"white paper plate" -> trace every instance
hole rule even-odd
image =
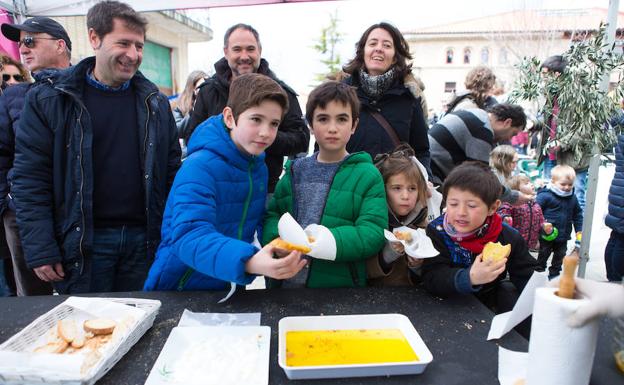
[[[289,379],[341,378],[350,377],[384,376],[422,373],[433,358],[431,353],[407,317],[400,314],[366,314],[363,315],[321,316],[299,317],[284,317],[279,322],[279,332],[278,363],[285,372]],[[419,362],[411,362],[347,365],[315,366],[295,367],[286,365],[286,332],[296,330],[339,330],[362,329],[387,329],[390,328],[399,328],[412,348],[419,358]]]
[[[169,385],[173,384],[188,385],[237,385],[241,384],[252,385],[267,385],[269,378],[270,326],[203,326],[201,327],[174,327],[146,381],[145,385]]]

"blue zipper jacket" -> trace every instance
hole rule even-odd
[[[259,250],[252,244],[254,233],[260,227],[264,213],[267,190],[268,172],[264,162],[264,154],[257,156],[245,155],[238,150],[231,138],[220,114],[210,118],[197,127],[188,145],[188,155],[176,177],[167,201],[162,228],[162,240],[144,287],[145,290],[213,290],[224,289],[230,281],[242,285],[250,283],[255,276],[245,273],[245,263]]]
[[[573,225],[576,232],[582,231],[583,221],[583,213],[574,192],[569,196],[560,196],[546,187],[538,189],[536,201],[542,209],[543,214],[546,221],[551,223],[557,228],[559,232],[555,241],[560,242],[569,240]]]
[[[93,235],[93,164],[92,160],[93,134],[90,116],[82,101],[87,71],[95,66],[95,57],[90,57],[56,75],[28,92],[15,135],[15,156],[11,192],[15,201],[17,219],[26,261],[30,268],[57,263],[72,267],[81,274],[91,254]],[[152,257],[160,240],[160,229],[166,197],[180,162],[180,148],[174,121],[167,98],[138,71],[130,82],[136,93],[137,122],[128,122],[128,126],[139,131],[141,164],[144,176],[145,208],[147,223],[147,257]],[[70,276],[55,285],[61,293]]]

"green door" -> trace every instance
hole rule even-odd
[[[161,91],[167,95],[172,95],[173,92],[171,48],[155,43],[146,40],[144,48],[142,63],[139,70],[151,81],[157,85]]]

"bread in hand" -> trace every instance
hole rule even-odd
[[[311,248],[307,247],[308,246],[294,244],[286,241],[280,238],[275,238],[271,243],[275,248],[292,251],[299,251],[304,254],[311,252]]]
[[[482,258],[484,262],[490,261],[493,262],[497,262],[509,256],[511,251],[511,244],[503,245],[498,242],[494,243],[489,241],[485,246],[482,253]]]
[[[394,231],[394,235],[395,235],[397,239],[405,241],[410,244],[413,240],[411,232],[407,231]]]

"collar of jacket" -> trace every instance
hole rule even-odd
[[[426,218],[428,213],[427,208],[419,203],[417,203],[413,210],[409,213],[403,221],[399,220],[395,213],[394,213],[390,207],[388,207],[389,216],[389,225],[391,228],[395,228],[403,226],[408,226],[413,224],[418,226]]]
[[[414,98],[418,98],[418,96],[414,94],[415,88],[409,86],[403,81],[399,79],[395,79],[395,80],[388,90],[381,96],[380,100],[389,95],[401,95],[408,94],[414,97]],[[356,91],[360,100],[364,104],[369,104],[370,100],[369,98],[361,89],[359,81],[357,74],[346,77],[343,81],[345,83],[353,86],[357,89]],[[409,75],[404,79],[405,80],[409,80]]]
[[[214,64],[215,72],[216,77],[221,85],[229,87],[229,85],[232,73],[228,63],[225,57],[223,57]],[[265,59],[261,58],[257,73],[265,75],[275,80],[277,80],[274,73],[269,69],[269,63]]]
[[[339,167],[340,168],[348,164],[367,163],[372,163],[372,157],[367,153],[362,151],[360,152],[350,153],[344,158]],[[292,165],[297,159],[292,160],[288,160],[284,167],[287,171],[290,169]]]
[[[84,59],[74,66],[69,67],[68,69],[58,72],[58,76],[53,79],[54,86],[77,95],[82,95],[86,82],[85,78],[89,70],[95,66],[95,57],[93,56]],[[155,92],[158,93],[158,88],[152,83],[144,77],[140,71],[137,71],[131,80],[131,85],[140,98],[144,99],[149,95]]]
[[[221,158],[227,163],[241,170],[247,171],[252,163],[254,170],[264,164],[264,160],[265,154],[263,153],[257,156],[253,156],[242,153],[236,146],[230,137],[229,130],[225,125],[223,121],[223,113],[212,117],[197,126],[188,144],[187,149],[189,158],[195,151],[206,150],[212,152]]]

